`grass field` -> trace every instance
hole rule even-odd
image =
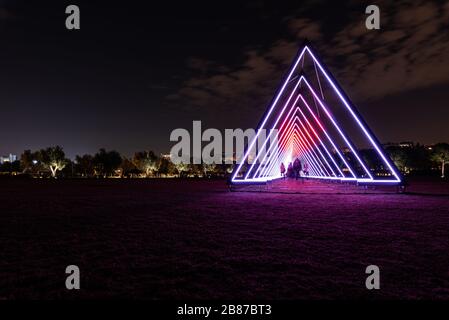
[[[348,188],[310,183],[287,186],[287,190],[314,190],[318,192],[293,193],[286,192],[229,192],[223,181],[178,180],[35,180],[0,180],[0,299],[104,298],[189,299],[235,298],[246,299],[449,299],[449,184],[418,181],[409,187],[410,195],[385,192],[356,192]],[[79,265],[81,272],[81,290],[65,290],[65,267],[71,264]],[[365,267],[371,264],[379,265],[381,272],[381,289],[368,291],[365,287]]]

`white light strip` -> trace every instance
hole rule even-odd
[[[340,135],[351,150],[367,174],[370,178],[370,179],[374,179],[373,178],[370,172],[366,167],[364,163],[359,156],[357,152],[350,142],[346,136],[342,131],[336,121],[330,113],[316,93],[314,91],[308,82],[304,77],[302,77],[308,88],[320,105],[329,119],[330,119],[334,126],[336,128]]]
[[[319,67],[320,70],[324,75],[345,106],[349,111],[350,113],[369,140],[390,170],[397,180],[397,183],[401,181],[398,174],[383,153],[380,148],[371,136],[365,127],[357,116],[332,80],[321,65],[317,58],[314,55],[310,48],[309,49],[306,45],[305,48]]]

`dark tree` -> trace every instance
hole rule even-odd
[[[127,158],[123,158],[121,165],[121,173],[122,177],[129,177],[132,175],[138,175],[142,173],[134,164],[132,161]]]
[[[20,172],[21,170],[21,164],[19,160],[17,160],[13,162],[4,162],[4,163],[0,165],[0,172],[6,172],[10,173],[15,172]]]
[[[38,166],[39,154],[39,152],[31,152],[31,150],[25,150],[22,154],[20,158],[20,163],[22,170],[23,173],[28,172],[35,172]]]
[[[99,150],[99,152],[95,154],[94,159],[94,167],[97,174],[104,177],[111,176],[120,166],[122,162],[122,158],[120,154],[115,150],[107,151],[103,148]]]
[[[75,173],[84,177],[90,177],[94,175],[94,160],[92,155],[86,154],[82,156],[77,155],[75,159]]]
[[[426,172],[430,171],[431,167],[431,159],[429,150],[425,146],[418,144],[416,144],[411,147],[405,149],[407,159],[407,163],[411,170],[417,172]]]
[[[383,163],[382,163],[380,158],[377,153],[374,149],[363,149],[359,151],[359,152],[366,164],[367,164],[369,169],[375,170],[375,172],[380,172],[384,170]]]
[[[157,171],[159,175],[164,175],[173,174],[176,170],[176,169],[173,163],[168,159],[162,157],[162,158],[159,159],[157,167]]]
[[[404,173],[408,173],[409,172],[408,159],[406,151],[402,148],[401,147],[391,146],[393,147],[388,147],[386,150],[389,156],[399,170]]]

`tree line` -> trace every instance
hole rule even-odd
[[[156,155],[153,151],[143,151],[137,152],[130,158],[124,157],[118,151],[101,149],[93,155],[89,154],[76,156],[74,161],[67,158],[61,146],[54,146],[32,152],[31,150],[25,150],[17,161],[3,163],[0,167],[0,173],[18,174],[36,177],[84,177],[88,178],[97,177],[105,178],[112,177],[167,177],[171,176],[184,177],[228,177],[232,171],[233,166],[228,164],[174,164],[168,157]],[[439,143],[430,147],[417,144],[413,144],[405,147],[401,146],[386,146],[386,152],[401,172],[406,175],[439,175],[444,178],[449,159],[449,143]],[[363,158],[374,171],[381,174],[385,168],[373,149],[360,150]]]
[[[54,146],[35,151],[26,150],[21,154],[20,159],[11,163],[6,162],[0,166],[0,172],[18,174],[36,177],[64,177],[68,178],[75,177],[98,178],[121,177],[167,177],[171,176],[184,177],[188,176],[197,177],[223,177],[231,173],[232,165],[198,164],[192,165],[183,163],[175,164],[168,157],[156,155],[153,151],[143,151],[137,152],[130,158],[121,155],[118,151],[101,149],[93,155],[89,154],[81,155],[77,155],[74,161],[67,158],[61,146]]]
[[[443,179],[446,175],[446,165],[449,164],[449,143],[438,143],[432,146],[426,146],[419,144],[413,144],[407,147],[395,146],[390,146],[386,148],[386,151],[392,160],[401,172],[406,175],[415,174],[427,175],[438,172]]]

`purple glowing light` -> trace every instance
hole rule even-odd
[[[245,154],[243,159],[239,165],[232,178],[231,181],[235,182],[237,173],[240,171],[243,164],[248,158],[249,154],[258,138],[260,134],[260,129],[264,127],[266,123],[283,92],[295,70],[299,62],[306,51],[307,47],[305,46],[291,68],[288,75],[275,99],[270,108],[267,114],[263,120],[261,125],[259,126],[258,130],[254,139],[251,143]],[[298,84],[299,86],[299,81]]]
[[[265,116],[262,121],[253,140],[250,144],[241,162],[233,173],[231,181],[236,183],[268,181],[281,177],[277,172],[280,164],[292,157],[299,155],[308,161],[313,178],[336,180],[349,180],[364,183],[397,183],[401,181],[393,165],[385,155],[373,137],[344,97],[337,86],[314,55],[309,47],[305,46],[291,67],[287,77]],[[276,144],[272,142],[253,174],[251,174],[260,156],[261,152],[265,147],[268,139],[265,140],[261,148],[256,154],[254,161],[242,179],[236,179],[244,163],[248,161],[249,155],[259,137],[261,130],[267,123],[293,75],[301,60],[307,51],[317,66],[359,127],[393,175],[396,180],[375,179],[359,155],[356,149],[352,145],[342,129],[330,113],[324,103],[318,96],[303,74],[296,83],[271,129],[275,129],[284,115],[280,132],[275,133],[279,139]],[[299,87],[303,80],[307,88],[317,102],[340,136],[345,142],[360,165],[369,178],[358,177],[339,150],[323,125],[314,113],[301,94],[299,93],[291,106],[290,102]],[[349,171],[352,177],[346,177],[308,118],[298,105],[298,101],[302,102],[330,143],[341,160]],[[339,173],[336,173],[326,157],[322,152],[320,146],[324,149],[325,153]],[[284,113],[290,105],[290,109],[285,117]]]
[[[322,66],[309,47],[305,45],[305,48],[312,57],[322,73],[323,73],[328,81],[343,103],[364,133],[371,143],[375,148],[377,152],[381,157],[385,164],[386,164],[397,180],[397,183],[401,181],[399,175],[393,167],[390,162],[384,154],[381,149],[368,131],[353,110],[349,104],[343,96],[340,91],[326,72]]]

